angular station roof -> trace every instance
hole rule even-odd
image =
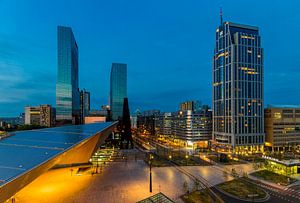
[[[109,122],[105,123],[97,123],[91,124],[66,126],[53,128],[47,128],[35,130],[14,132],[8,137],[0,140],[0,187],[20,175],[53,158],[96,134],[103,131],[107,128],[111,127],[114,123]]]

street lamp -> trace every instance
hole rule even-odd
[[[149,190],[150,188],[150,193],[152,193],[152,161],[151,161],[153,157],[150,152],[149,161],[149,165],[150,169],[149,174],[150,172],[149,176],[150,174],[150,183],[149,188],[150,186]]]
[[[189,158],[187,154],[185,156],[186,160],[186,164],[187,166],[187,162],[188,158]]]
[[[98,162],[100,162],[100,167],[101,165],[100,172],[102,172],[102,167],[101,163],[102,159],[100,159],[102,158],[98,159],[97,164],[97,174],[98,172]]]

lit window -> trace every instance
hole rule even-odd
[[[275,112],[274,114],[274,118],[277,119],[281,119],[281,113],[279,112]]]
[[[242,35],[241,38],[247,39],[251,39],[254,40],[255,38],[254,37]]]
[[[225,54],[224,53],[220,53],[218,56],[218,58],[224,56]]]

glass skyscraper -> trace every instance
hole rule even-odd
[[[261,46],[261,39],[258,27],[244,25],[228,22],[223,23],[221,19],[221,24],[216,31],[216,41],[213,62],[213,138],[216,143],[236,152],[255,151],[259,151],[263,150],[264,137],[264,129],[263,76],[263,50]]]
[[[80,102],[78,78],[78,47],[73,33],[71,27],[58,26],[57,30],[58,44],[57,50],[58,56],[58,70],[57,74],[56,95],[56,119],[59,121],[72,121],[73,124],[78,124],[80,120]]]
[[[124,100],[127,96],[127,64],[113,63],[112,65],[110,79],[110,101],[111,115],[113,120],[117,120],[120,117],[122,117],[123,111],[123,104]]]

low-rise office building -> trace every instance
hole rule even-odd
[[[170,137],[172,134],[172,129],[173,113],[169,112],[164,112],[166,113],[161,113],[158,118],[157,131],[158,134],[161,135],[168,137]]]
[[[90,110],[86,116],[84,118],[84,122],[85,124],[101,122],[105,122],[110,121],[110,112],[108,107],[102,106],[102,110]]]
[[[271,107],[265,109],[265,129],[266,139],[265,148],[274,151],[278,151],[291,150],[300,147],[300,108],[283,108]]]
[[[175,142],[182,146],[199,147],[204,148],[208,147],[209,142],[212,138],[212,111],[206,105],[200,106],[194,104],[199,104],[199,102],[189,101],[180,104],[180,110],[175,112],[161,113],[159,114],[158,118],[152,118],[155,124],[152,124],[156,134],[163,137],[169,138]]]
[[[49,127],[51,127],[55,125],[55,116],[56,118],[55,114],[56,114],[55,112],[55,108],[51,107],[53,106],[47,105],[40,105],[40,121],[39,125]]]
[[[207,108],[203,108],[195,111],[190,110],[184,111],[179,111],[173,114],[172,121],[174,127],[172,127],[172,132],[171,132],[175,139],[177,139],[181,141],[183,145],[192,146],[196,145],[200,147],[208,147],[208,141],[212,139],[212,111]]]
[[[55,125],[55,109],[50,105],[41,105],[39,106],[29,106],[25,107],[25,124],[28,125],[38,125],[42,126],[51,127]]]
[[[25,107],[25,124],[28,125],[39,125],[40,123],[40,107],[38,106],[29,106]]]

